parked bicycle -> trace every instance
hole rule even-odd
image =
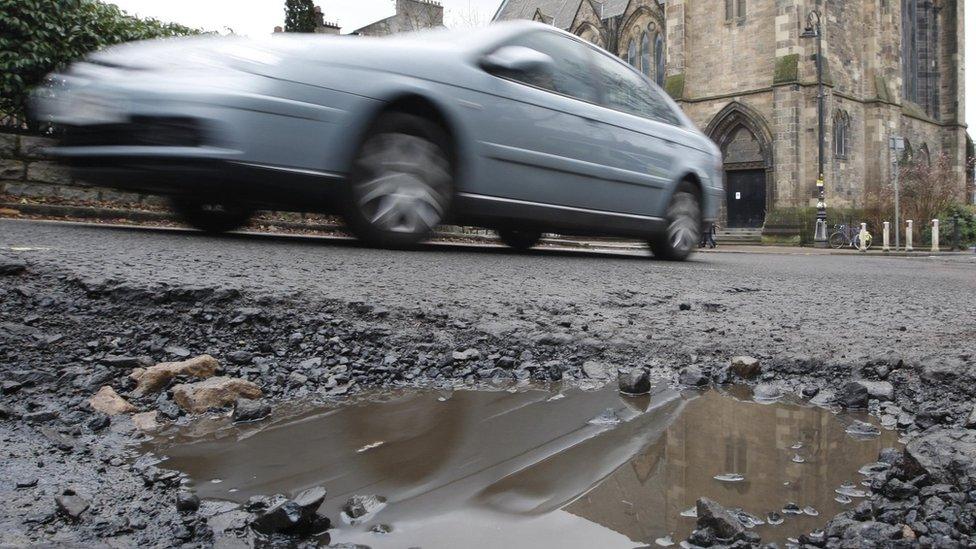
[[[828,240],[830,246],[836,249],[840,249],[848,246],[855,249],[860,249],[860,227],[844,224],[834,225],[835,230],[830,236]],[[865,243],[867,249],[871,248],[872,239],[869,233]]]

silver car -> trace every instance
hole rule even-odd
[[[447,222],[495,229],[506,243],[520,250],[534,246],[543,232],[647,239],[656,257],[682,260],[696,248],[703,223],[715,219],[723,187],[720,152],[659,88],[619,59],[567,33],[542,24],[516,21],[473,31],[434,31],[381,39],[311,35],[281,35],[259,40],[211,37],[133,43],[103,50],[55,75],[35,94],[35,115],[59,128],[62,142],[50,153],[70,163],[87,180],[124,189],[167,194],[188,223],[213,233],[239,227],[259,208],[340,213],[357,236],[376,246],[410,246],[428,237],[436,226]]]

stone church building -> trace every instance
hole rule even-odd
[[[816,9],[822,14],[825,94],[825,177],[828,208],[863,206],[872,187],[889,183],[895,161],[927,162],[945,153],[958,177],[960,200],[966,187],[966,133],[964,103],[964,0],[503,0],[493,20],[534,19],[573,33],[621,57],[667,90],[703,131],[719,144],[724,154],[728,195],[721,225],[729,227],[762,227],[766,212],[775,208],[813,205],[818,173],[817,39],[802,36]],[[888,143],[891,136],[903,136],[907,143],[905,157],[894,159]]]

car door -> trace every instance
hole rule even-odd
[[[599,195],[596,184],[605,176],[608,133],[594,118],[601,107],[597,104],[599,96],[593,81],[592,53],[586,45],[572,38],[546,30],[535,30],[514,38],[493,51],[509,46],[529,48],[553,58],[544,70],[508,74],[497,70],[486,70],[479,103],[482,108],[476,117],[479,139],[477,145],[483,166],[465,197],[490,201],[501,199],[531,203],[532,207],[558,211],[568,222],[574,214],[572,207],[601,208],[605,206]]]
[[[613,56],[596,52],[594,63],[597,82],[602,94],[601,101],[605,108],[596,117],[609,135],[608,150],[607,193],[614,198],[613,208],[622,213],[656,216],[661,215],[675,177],[674,171],[682,146],[680,142],[681,122],[664,99],[661,91],[630,67]]]

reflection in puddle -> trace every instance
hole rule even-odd
[[[156,450],[170,458],[166,465],[190,473],[200,496],[242,502],[253,494],[294,493],[318,484],[330,491],[321,511],[333,519],[332,542],[357,542],[374,547],[630,547],[686,538],[695,525],[693,506],[702,495],[739,510],[740,521],[751,522],[765,541],[782,541],[822,526],[826,518],[846,508],[837,496],[857,497],[852,488],[863,478],[857,470],[875,460],[880,448],[897,445],[895,434],[884,430],[879,438],[855,438],[844,432],[855,417],[838,417],[822,409],[786,403],[758,404],[715,391],[683,395],[663,387],[650,397],[620,397],[612,386],[596,391],[568,390],[557,400],[547,391],[499,392],[459,391],[449,395],[431,391],[398,392],[337,408],[288,413],[279,409],[273,421],[238,428],[223,422],[202,422],[162,440]],[[384,495],[388,504],[370,519],[350,526],[339,520],[342,505],[353,495]],[[391,527],[389,534],[370,531],[381,524]]]

